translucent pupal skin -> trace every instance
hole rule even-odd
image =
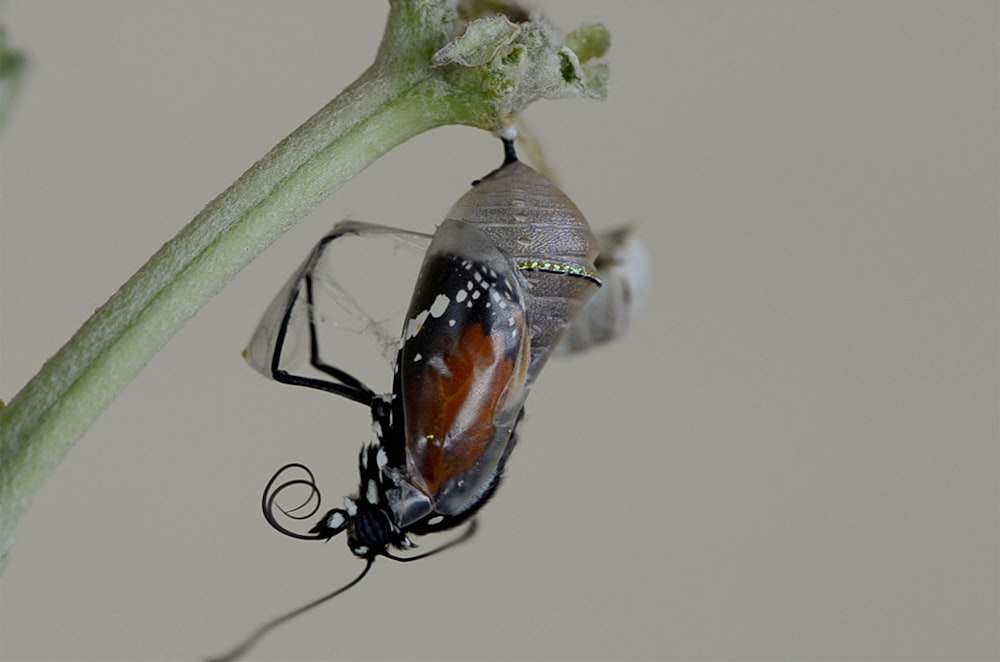
[[[614,340],[624,335],[632,326],[637,316],[648,300],[652,279],[651,258],[635,227],[626,226],[603,233],[598,238],[600,245],[600,253],[595,261],[601,275],[602,285],[596,295],[592,297],[571,325],[556,348],[555,354],[569,355]]]
[[[369,308],[371,303],[358,298],[365,293],[348,291],[338,282],[334,270],[336,264],[332,249],[354,241],[381,241],[393,247],[393,253],[385,253],[385,259],[397,260],[396,249],[406,246],[416,255],[423,253],[431,242],[431,235],[359,221],[341,221],[319,241],[277,294],[263,315],[244,352],[244,357],[251,367],[266,377],[281,382],[324,390],[367,404],[375,394],[358,379],[334,368],[321,371],[334,380],[306,377],[304,371],[317,360],[318,347],[313,347],[314,326],[349,328],[348,334],[363,334],[391,365],[398,350],[399,319],[391,327],[380,311]],[[406,304],[401,295],[399,310]],[[398,292],[405,297],[405,286]]]
[[[456,516],[479,502],[492,483],[513,441],[513,432],[528,391],[527,376],[531,343],[525,308],[525,280],[487,235],[465,222],[444,221],[435,234],[420,273],[403,330],[394,386],[394,407],[401,417],[392,428],[402,430],[402,440],[386,442],[389,466],[406,467],[395,476],[399,490],[388,498],[401,528],[429,515]],[[392,451],[403,449],[402,457]]]
[[[453,205],[446,218],[465,222],[478,228],[491,239],[499,251],[508,256],[526,279],[525,306],[528,311],[532,346],[527,382],[533,382],[570,324],[590,298],[599,290],[600,282],[594,262],[599,246],[584,216],[573,202],[547,178],[519,161],[510,161],[486,176]]]

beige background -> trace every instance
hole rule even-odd
[[[598,229],[632,219],[641,225],[656,264],[655,290],[648,308],[627,340],[572,362],[551,363],[529,400],[529,416],[505,486],[483,513],[481,534],[461,548],[411,566],[380,561],[362,587],[276,631],[253,652],[258,659],[355,658],[994,659],[998,658],[998,3],[566,2],[543,5],[562,26],[602,19],[613,33],[614,96],[608,103],[545,102],[527,114],[570,194]],[[313,465],[330,500],[355,489],[355,455],[369,428],[365,410],[332,397],[268,383],[245,367],[238,355],[272,293],[331,223],[347,215],[429,232],[471,180],[497,165],[500,150],[491,137],[470,128],[448,128],[422,136],[382,159],[280,240],[191,321],[97,422],[40,492],[19,530],[20,540],[1,583],[3,659],[194,659],[223,651],[260,622],[342,584],[361,568],[340,540],[320,546],[274,535],[258,514],[259,491],[276,466],[295,459]],[[105,298],[207,201],[362,70],[378,43],[386,8],[379,2],[7,2],[0,7],[12,41],[32,53],[33,69],[2,146],[2,390],[7,400]]]

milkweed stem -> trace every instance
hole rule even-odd
[[[509,123],[527,103],[545,96],[603,96],[603,64],[579,65],[580,58],[570,57],[551,26],[541,21],[513,25],[505,16],[493,15],[470,22],[446,0],[390,0],[389,18],[375,61],[358,79],[271,150],[209,204],[94,313],[76,333],[0,411],[0,569],[6,561],[17,523],[37,489],[104,408],[190,317],[268,245],[333,192],[389,150],[421,132],[447,124],[463,124],[494,131]],[[576,62],[577,69],[567,72],[566,61]]]

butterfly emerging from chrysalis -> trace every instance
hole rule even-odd
[[[367,562],[360,575],[339,590],[263,626],[233,656],[237,656],[270,629],[357,584],[379,556],[410,562],[454,545],[473,534],[475,513],[495,494],[517,437],[528,391],[553,351],[574,352],[620,335],[644,301],[649,261],[630,228],[596,239],[576,205],[549,180],[517,159],[512,142],[505,139],[503,165],[472,184],[473,188],[458,200],[432,235],[354,221],[340,222],[318,243],[268,307],[244,354],[250,365],[274,381],[330,392],[369,407],[376,442],[360,449],[358,492],[321,516],[307,533],[287,528],[278,518],[309,519],[319,510],[319,491],[311,470],[299,463],[286,464],[269,480],[262,498],[263,515],[274,529],[293,538],[324,541],[345,532],[349,549]],[[388,319],[373,315],[331,274],[334,248],[350,239],[385,240],[425,253],[400,330]],[[390,393],[379,393],[347,371],[323,360],[317,328],[329,322],[373,339],[393,369]],[[411,537],[447,530],[470,522],[464,535],[427,554],[398,557],[394,551],[414,547]],[[295,487],[306,489],[306,502],[287,510],[276,503],[280,494]],[[602,295],[595,297],[603,282],[599,267],[612,276]],[[334,307],[345,322],[332,321],[329,309]],[[301,477],[280,479],[290,471],[301,471]],[[297,357],[309,370],[293,368]]]

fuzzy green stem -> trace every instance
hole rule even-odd
[[[27,59],[22,53],[9,48],[4,28],[0,24],[0,130],[4,127],[18,94],[27,65]]]
[[[294,222],[383,153],[416,134],[441,123],[442,118],[428,111],[424,97],[412,94],[389,103],[335,140],[323,141],[322,119],[346,104],[332,104],[265,157],[247,175],[212,202],[177,237],[166,245],[81,327],[73,337],[12,400],[2,413],[3,447],[3,472],[0,514],[5,539],[32,494],[88,426],[156,352],[219,289]],[[270,186],[267,175],[282,165],[291,165],[289,173]]]
[[[431,59],[451,37],[477,34],[445,0],[393,0],[385,34],[374,64],[354,83],[281,142],[206,207],[106,302],[0,412],[0,569],[7,558],[17,522],[37,489],[98,415],[178,329],[228,281],[281,234],[335,190],[387,151],[421,132],[446,124],[466,124],[494,130],[502,124],[500,118],[520,110],[481,83],[497,79],[496,64],[479,63],[480,76],[455,74],[463,65],[450,62],[429,66]],[[513,81],[508,91],[517,90],[519,102],[540,97]],[[547,69],[553,71],[559,45],[546,45]],[[541,80],[547,96],[551,95],[552,81]],[[530,84],[539,85],[537,74]]]

